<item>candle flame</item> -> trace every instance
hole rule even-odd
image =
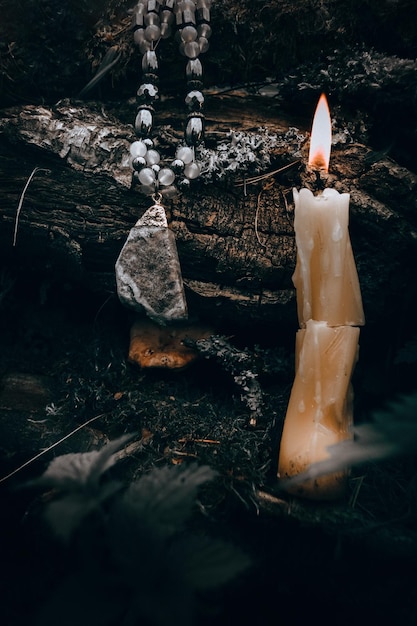
[[[315,170],[324,170],[327,174],[329,165],[332,133],[331,132],[331,120],[329,108],[325,94],[322,94],[318,102],[313,121],[310,143],[310,147],[308,165]]]

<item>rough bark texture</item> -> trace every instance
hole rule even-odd
[[[328,92],[337,128],[328,184],[351,193],[351,237],[360,277],[368,322],[387,315],[394,300],[393,315],[410,293],[404,289],[411,275],[413,262],[403,263],[405,258],[415,259],[415,216],[416,162],[412,147],[417,127],[414,111],[417,35],[414,4],[408,0],[397,2],[289,2],[278,0],[269,3],[229,0],[212,4],[213,37],[204,61],[207,96],[207,146],[213,148],[231,132],[254,132],[261,126],[283,138],[279,147],[267,148],[267,166],[258,163],[256,173],[279,168],[301,159],[300,165],[272,178],[274,185],[248,186],[246,195],[233,183],[251,170],[221,173],[167,207],[177,242],[188,296],[194,313],[252,325],[262,322],[291,323],[295,310],[292,276],[295,260],[291,187],[313,182],[304,174],[308,133],[318,93]],[[0,66],[3,89],[0,129],[1,231],[2,261],[7,264],[21,264],[28,271],[46,271],[54,281],[82,281],[89,289],[115,294],[114,263],[131,226],[150,203],[131,188],[131,174],[127,156],[135,112],[133,96],[138,85],[139,51],[132,46],[129,11],[134,2],[77,2],[66,5],[50,0],[41,6],[28,0],[27,4],[4,2]],[[176,103],[185,90],[184,65],[175,41],[167,40],[159,45],[161,85],[166,99],[158,105],[157,119],[160,147],[169,152],[182,134],[184,108]],[[59,99],[77,97],[112,45],[120,60],[88,94],[89,103]],[[12,246],[16,215],[23,189],[34,167],[50,170],[36,172],[20,207],[16,246]],[[302,130],[297,139],[286,134],[291,126]]]
[[[29,106],[6,109],[0,122],[1,142],[1,185],[2,227],[0,235],[4,259],[27,266],[27,271],[47,271],[52,281],[78,281],[99,292],[115,294],[114,264],[129,230],[151,202],[132,186],[128,155],[129,143],[134,137],[133,128],[98,107],[65,101],[51,107]],[[183,274],[192,313],[249,325],[265,322],[291,324],[295,312],[294,291],[291,279],[295,264],[292,187],[307,185],[314,189],[314,179],[304,166],[308,143],[308,130],[304,128],[290,140],[288,130],[293,120],[279,121],[277,111],[268,110],[268,100],[261,97],[244,99],[246,119],[240,117],[240,107],[228,98],[212,95],[208,117],[208,143],[227,136],[226,127],[253,133],[261,126],[268,125],[269,131],[286,138],[285,145],[279,143],[271,150],[269,171],[295,165],[255,185],[237,186],[238,170],[233,179],[206,181],[167,205],[170,224],[176,236]],[[380,321],[389,314],[393,300],[401,307],[410,294],[403,288],[412,278],[413,262],[404,263],[406,258],[415,259],[417,248],[416,192],[417,176],[394,161],[362,144],[350,143],[333,146],[331,171],[326,184],[351,193],[351,238],[358,269],[368,321]],[[169,125],[161,126],[161,136],[169,151],[177,136]],[[36,167],[41,168],[34,175],[23,198],[22,192],[30,174]]]

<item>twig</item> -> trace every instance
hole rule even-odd
[[[261,246],[266,247],[266,244],[261,241],[259,235],[258,228],[258,224],[259,212],[261,200],[262,193],[266,190],[270,189],[273,185],[275,181],[270,181],[269,183],[265,183],[265,184],[259,193],[257,197],[257,203],[255,217],[254,228],[256,237],[258,242]]]
[[[31,173],[25,185],[21,195],[16,213],[14,233],[13,240],[13,247],[17,246],[16,245],[18,225],[19,218],[23,203],[26,192],[33,178],[37,172],[42,171],[50,174],[50,170],[43,168],[35,167]]]
[[[56,442],[33,457],[2,478],[0,478],[0,483],[4,482],[11,477],[16,474],[29,465],[56,447],[79,431],[87,426],[94,421],[104,416],[106,414],[101,414],[92,418],[91,418],[63,437]]]
[[[235,186],[241,186],[246,187],[246,185],[256,183],[280,173],[300,163],[300,160],[297,160],[286,165],[276,170],[250,178],[245,178],[241,180],[236,181]]]

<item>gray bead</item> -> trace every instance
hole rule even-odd
[[[200,48],[199,44],[195,41],[191,41],[187,43],[181,43],[180,46],[180,53],[184,55],[190,59],[196,59],[200,53]]]
[[[145,156],[147,164],[151,165],[158,164],[160,161],[160,156],[157,150],[151,149],[150,148]]]
[[[145,15],[144,20],[146,26],[153,25],[158,25],[159,27],[159,18],[158,14],[154,12],[150,12]]]
[[[160,38],[161,34],[161,30],[159,26],[159,25],[154,24],[146,27],[145,32],[145,37],[148,42],[152,42],[156,41]]]
[[[160,170],[158,174],[158,181],[159,181],[161,185],[166,186],[172,185],[175,179],[175,175],[173,170],[171,168],[165,167]]]
[[[200,51],[202,54],[207,52],[209,48],[209,44],[210,46],[208,39],[204,37],[199,37],[198,39],[198,43]]]
[[[134,12],[132,16],[132,28],[135,29],[139,28],[143,28],[144,24],[144,13]]]
[[[138,157],[144,157],[147,151],[147,147],[144,141],[135,141],[131,144],[130,149],[130,153],[133,158]]]
[[[138,45],[142,44],[145,40],[145,35],[144,30],[143,28],[139,28],[135,30],[133,35],[134,43]]]
[[[200,22],[210,22],[210,9],[206,6],[201,6],[201,7],[197,9],[197,21]]]
[[[201,169],[199,164],[195,162],[192,162],[185,167],[184,171],[184,175],[189,179],[193,179],[197,178],[200,174],[201,173]]]
[[[162,23],[160,29],[161,27],[161,38],[163,39],[167,39],[171,36],[172,32],[172,28],[169,24],[165,23]]]
[[[185,164],[191,163],[193,161],[194,155],[193,149],[187,146],[181,146],[177,149],[176,154],[176,159],[180,160]]]
[[[151,168],[149,167],[145,167],[147,168],[142,169],[139,174],[139,179],[142,185],[152,185],[155,181],[155,174]]]
[[[181,40],[186,43],[188,42],[195,41],[197,37],[197,31],[195,27],[193,26],[188,25],[181,29],[180,34]]]
[[[200,23],[197,28],[197,32],[199,37],[204,37],[208,40],[211,36],[212,32],[211,26],[207,23]]]

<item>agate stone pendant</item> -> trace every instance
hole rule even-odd
[[[148,209],[131,230],[116,262],[115,267],[117,290],[121,303],[139,312],[145,312],[148,317],[159,324],[164,325],[168,323],[187,319],[188,313],[176,243],[174,233],[169,229],[164,207],[159,203],[160,195],[153,197],[155,204]]]

